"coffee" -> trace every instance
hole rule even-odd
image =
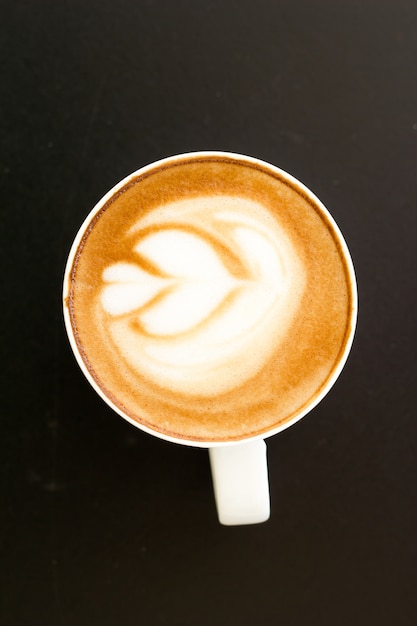
[[[317,398],[335,375],[351,335],[354,301],[353,279],[348,257],[333,223],[318,201],[294,180],[266,164],[235,155],[216,153],[198,153],[160,162],[127,179],[101,202],[79,237],[67,277],[66,307],[76,346],[85,368],[101,394],[121,413],[147,429],[168,437],[195,442],[228,442],[261,435],[291,421]]]

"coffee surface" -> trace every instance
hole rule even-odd
[[[161,163],[133,177],[107,200],[91,218],[77,249],[69,276],[67,304],[74,337],[85,366],[99,388],[115,407],[141,425],[168,436],[193,441],[230,441],[261,434],[293,418],[320,393],[337,367],[351,330],[352,290],[347,263],[333,227],[324,211],[302,189],[265,165],[227,156],[201,155]]]

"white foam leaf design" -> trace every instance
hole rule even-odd
[[[135,238],[127,262],[121,259],[104,269],[100,303],[106,315],[103,320],[113,345],[132,370],[161,386],[182,393],[211,395],[232,389],[255,374],[276,348],[277,343],[283,338],[299,303],[304,283],[304,275],[288,237],[260,204],[237,197],[211,197],[193,198],[167,204],[143,216],[127,234]]]

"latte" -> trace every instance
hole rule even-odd
[[[66,274],[65,297],[66,320],[80,364],[98,391],[117,411],[144,428],[167,437],[192,442],[230,442],[268,433],[295,419],[332,384],[351,340],[355,303],[354,280],[349,257],[336,226],[317,199],[292,178],[265,163],[225,153],[197,153],[164,160],[134,174],[109,193],[91,214],[77,238]]]

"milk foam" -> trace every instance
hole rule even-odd
[[[100,297],[106,333],[124,362],[138,374],[171,391],[195,395],[211,396],[234,389],[256,374],[272,355],[280,341],[284,338],[298,308],[304,288],[305,276],[302,264],[288,236],[278,223],[260,203],[240,197],[223,195],[194,198],[168,203],[153,210],[140,219],[125,234],[133,240],[130,260],[121,259],[104,269]]]

